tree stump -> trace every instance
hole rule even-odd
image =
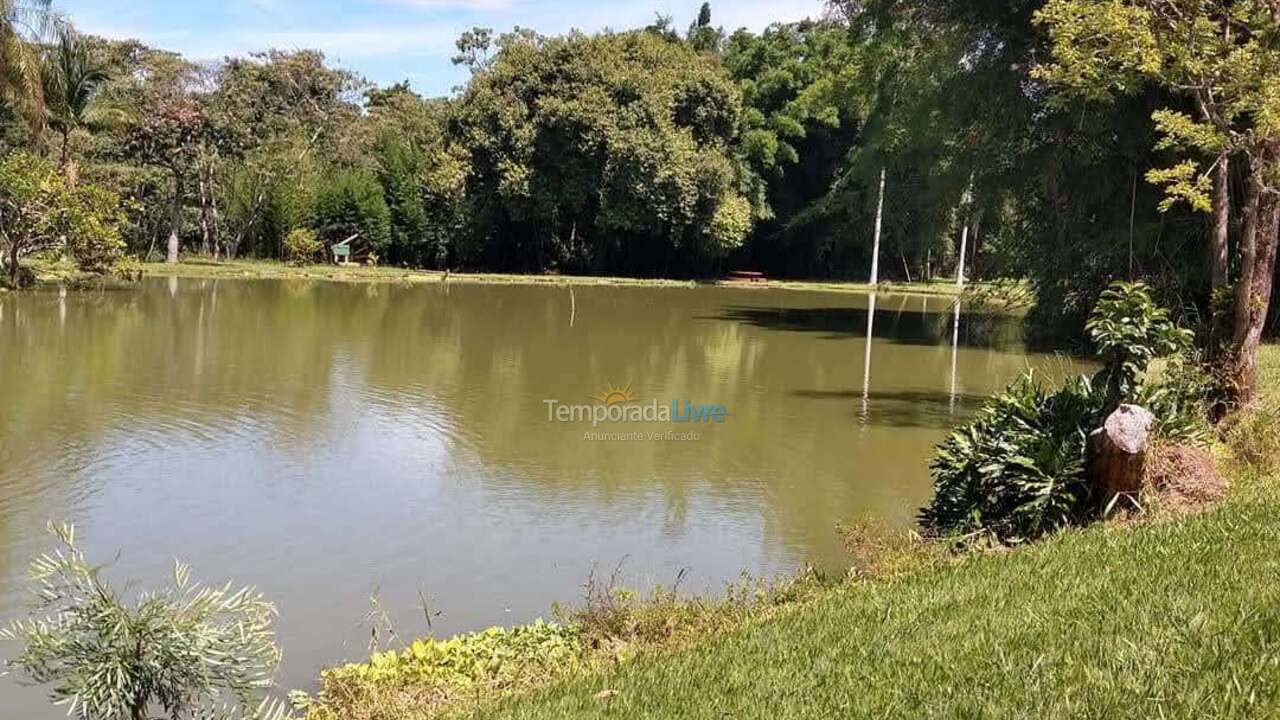
[[[1151,429],[1155,419],[1151,412],[1142,407],[1134,405],[1122,405],[1105,420],[1103,427],[1094,430],[1089,436],[1088,447],[1087,477],[1105,505],[1109,505],[1119,494],[1136,494],[1141,490]]]

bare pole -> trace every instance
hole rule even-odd
[[[971,172],[969,183],[962,196],[960,214],[964,217],[962,229],[961,243],[959,251],[959,260],[957,268],[957,277],[956,284],[958,288],[963,288],[965,281],[964,273],[968,242],[970,221],[967,216],[971,210],[974,178]]]
[[[874,232],[873,253],[870,278],[870,285],[878,285],[879,260],[882,229],[883,209],[886,178],[886,170],[883,166],[880,175],[878,199],[875,219]]]

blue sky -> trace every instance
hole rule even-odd
[[[55,6],[82,31],[113,38],[136,38],[151,45],[181,52],[194,60],[209,60],[271,48],[316,48],[324,51],[331,62],[356,71],[381,85],[408,78],[419,92],[441,95],[465,80],[465,73],[449,64],[455,38],[464,30],[479,25],[505,31],[517,25],[550,34],[576,29],[591,31],[607,28],[622,29],[649,24],[657,13],[673,15],[679,28],[685,27],[695,15],[701,0],[294,0],[203,0],[174,3],[170,0],[55,0]],[[743,26],[757,31],[774,21],[790,21],[822,13],[823,0],[712,0],[714,23],[730,30]]]

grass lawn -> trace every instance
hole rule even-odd
[[[475,715],[487,719],[646,718],[1022,718],[1280,718],[1280,479],[1241,475],[1229,501],[1197,515],[1130,526],[1106,525],[1069,532],[1022,551],[980,556],[886,581],[842,586],[826,597],[765,622],[705,640],[682,650],[649,655],[607,673],[585,676],[530,695],[512,698]],[[1264,349],[1263,379],[1275,404],[1280,398],[1280,346]]]
[[[172,265],[160,262],[143,263],[144,273],[151,276],[170,276],[204,278],[262,278],[326,280],[352,282],[437,283],[443,281],[444,272],[385,267],[318,265],[294,266],[274,261],[250,260],[217,261],[196,259]],[[557,275],[478,273],[450,273],[448,281],[452,283],[518,284],[592,286],[692,287],[706,283],[684,280]],[[754,284],[734,283],[738,287],[746,287],[827,292],[868,292],[873,287],[865,283],[790,281],[773,280],[766,283]],[[962,291],[951,281],[907,283],[884,283],[877,287],[880,291],[955,297]]]

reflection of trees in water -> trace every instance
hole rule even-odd
[[[861,307],[739,307],[727,308],[713,319],[745,323],[762,329],[814,333],[826,339],[840,339],[861,336],[868,324],[868,309]],[[952,302],[937,299],[933,300],[935,310],[925,310],[926,301],[916,308],[907,295],[888,298],[881,294],[873,329],[874,338],[896,343],[931,346],[950,345],[952,337]],[[1017,352],[1023,348],[1023,333],[1021,321],[1015,317],[989,312],[964,310],[958,340],[961,346]]]

